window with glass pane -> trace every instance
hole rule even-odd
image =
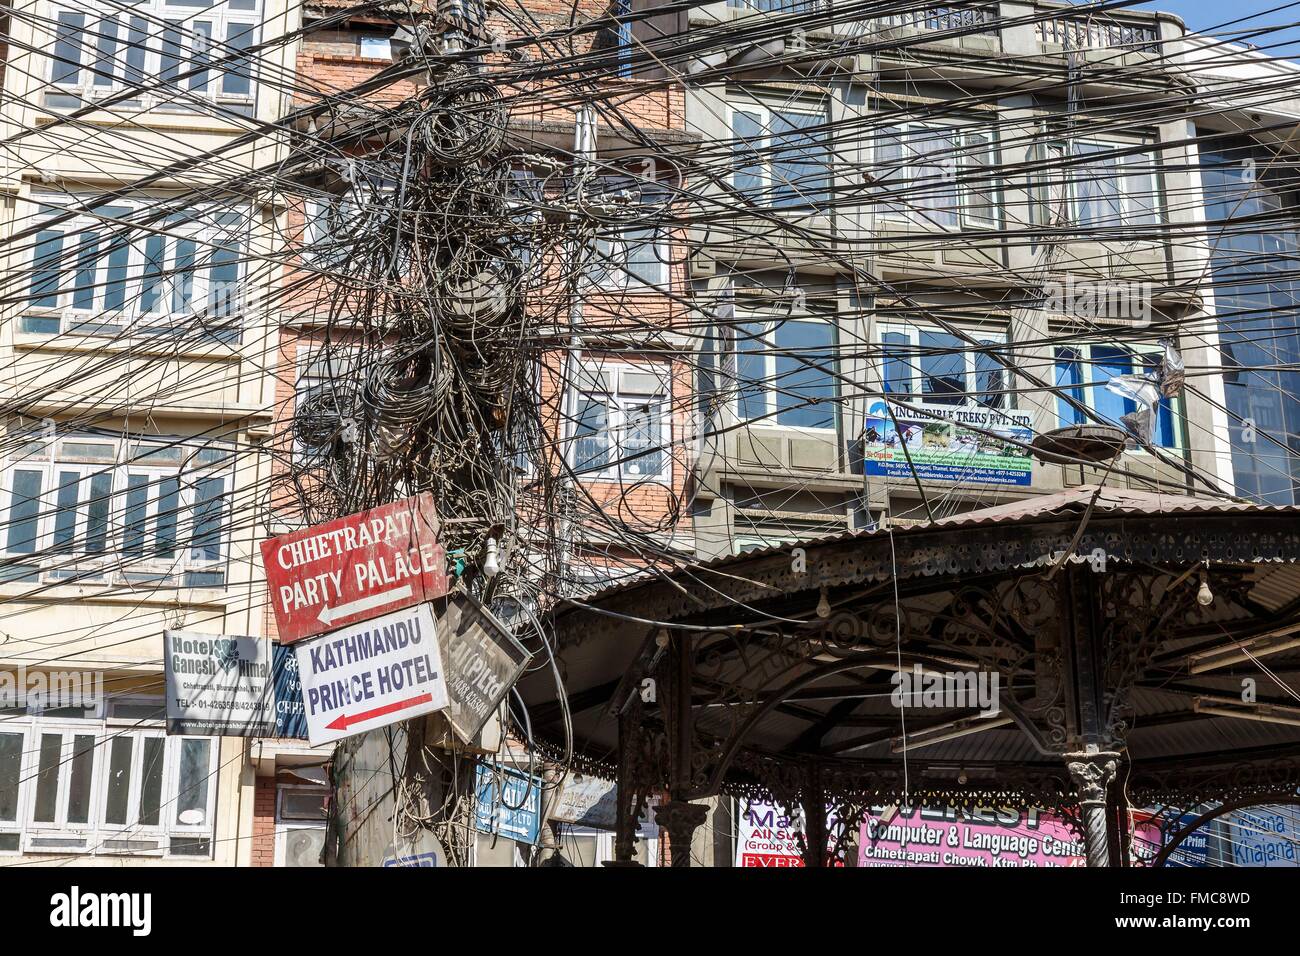
[[[107,582],[102,556],[117,555],[124,559],[115,573],[129,580],[162,580],[173,574],[191,574],[196,567],[224,577],[219,565],[225,558],[229,451],[216,445],[184,443],[63,439],[54,449],[53,461],[40,468],[12,467],[0,517],[8,526],[3,540],[5,553],[70,557],[45,563],[47,578]],[[215,580],[187,586],[212,586],[222,582]]]
[[[834,327],[826,322],[787,321],[776,326],[774,333],[775,359],[775,378],[773,383],[779,424],[807,428],[835,428]]]
[[[208,799],[211,772],[210,763],[211,741],[206,739],[187,739],[181,741],[179,760],[179,780],[175,822],[184,825],[201,825],[207,823]]]
[[[1003,339],[976,332],[972,339],[938,330],[915,327],[881,329],[881,371],[884,391],[906,401],[948,405],[978,404],[993,409],[1011,409],[1006,391],[1006,369],[998,357],[1005,347]]]
[[[1072,167],[1075,218],[1078,225],[1097,226],[1143,225],[1157,222],[1158,205],[1157,168],[1152,154],[1118,155],[1125,147],[1116,144],[1078,143],[1075,147],[1075,155],[1084,159]]]
[[[257,34],[260,4],[244,0],[238,3],[136,0],[128,7],[90,1],[80,11],[56,7],[50,73],[52,88],[46,95],[46,105],[63,108],[85,105],[118,93],[113,105],[178,110],[210,109],[214,102],[241,115],[252,115],[252,59],[248,52]],[[202,12],[176,8],[201,7]]]
[[[11,732],[0,732],[0,823],[12,823],[17,821],[24,740],[24,734]]]
[[[780,207],[821,207],[828,201],[832,158],[829,125],[824,111],[807,110],[746,104],[732,107],[733,163],[733,185],[756,204]]]
[[[1137,409],[1135,402],[1107,390],[1106,384],[1112,377],[1154,370],[1161,358],[1158,351],[1138,352],[1123,346],[1093,344],[1080,346],[1058,347],[1055,351],[1055,385],[1060,390],[1057,400],[1058,418],[1062,425],[1095,423],[1099,420],[1123,428],[1121,417]],[[1173,399],[1162,398],[1156,412],[1156,433],[1154,444],[1160,447],[1179,448],[1179,425]],[[1092,416],[1067,402],[1065,394],[1093,412]]]
[[[18,327],[23,332],[45,334],[73,331],[88,335],[118,336],[124,332],[144,336],[167,335],[228,342],[238,338],[237,320],[241,305],[241,265],[248,219],[241,214],[202,210],[168,214],[158,211],[158,204],[143,202],[92,207],[66,220],[55,221],[65,211],[52,201],[38,203],[38,216],[50,226],[41,230],[34,245],[30,293]],[[73,196],[68,204],[88,203],[91,197]]]
[[[793,427],[835,428],[835,345],[833,324],[825,321],[779,320],[775,321],[741,323],[737,335],[739,392],[736,413],[742,420],[772,423]]]
[[[909,124],[881,132],[876,144],[875,176],[882,198],[880,209],[884,216],[942,228],[996,228],[1000,220],[1000,197],[993,137],[989,131],[956,127],[939,127]]]
[[[577,395],[577,418],[574,424],[575,468],[587,475],[608,477],[659,478],[668,472],[667,381],[655,371],[619,366],[605,366],[599,372],[588,370],[587,377],[604,383],[607,392],[585,391]]]

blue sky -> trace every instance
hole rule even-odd
[[[1287,0],[1246,0],[1239,2],[1224,0],[1156,0],[1137,5],[1136,9],[1163,10],[1180,16],[1191,30],[1210,33],[1223,38],[1253,43],[1272,55],[1300,59],[1300,13],[1300,3]],[[1250,36],[1251,32],[1278,27],[1283,28],[1264,35]]]

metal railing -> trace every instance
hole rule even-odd
[[[999,21],[997,5],[979,6],[952,4],[928,7],[877,18],[879,23],[889,26],[935,31],[962,31],[986,34],[997,32]]]
[[[1157,53],[1160,48],[1159,32],[1155,24],[1141,24],[1073,17],[1061,17],[1039,21],[1035,26],[1039,42],[1057,44],[1069,50],[1092,50],[1111,49]]]

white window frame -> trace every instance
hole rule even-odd
[[[181,337],[206,338],[195,320],[201,314],[212,327],[211,338],[220,342],[228,331],[237,339],[243,310],[241,289],[245,278],[250,224],[246,209],[199,206],[131,230],[130,223],[150,217],[153,206],[166,200],[125,200],[106,202],[102,208],[119,208],[125,211],[120,219],[84,211],[53,227],[62,237],[57,256],[57,289],[38,284],[51,266],[39,236],[33,244],[28,268],[32,284],[25,292],[18,329],[25,334],[46,335],[69,333],[144,341]],[[36,193],[32,198],[36,228],[68,207],[86,205],[97,197],[85,193],[68,197]],[[228,298],[213,296],[212,274],[218,244],[236,246],[235,275]],[[122,245],[117,240],[126,233],[127,260],[119,287],[124,306],[108,308],[110,249]],[[162,274],[152,279],[160,308],[148,313],[142,311],[150,248],[162,240]],[[79,243],[89,231],[98,235],[88,288],[78,290],[83,253]],[[193,242],[193,263],[184,274],[176,270],[181,242]],[[51,321],[58,322],[55,329],[35,328]],[[75,300],[89,296],[90,306]],[[180,294],[182,309],[173,308]],[[54,297],[55,303],[39,301]]]
[[[831,378],[832,386],[838,389],[840,383],[837,376],[840,350],[838,324],[834,316],[810,314],[791,317],[761,312],[747,312],[738,308],[735,319],[735,333],[731,345],[735,358],[735,380],[736,396],[732,404],[737,420],[747,423],[748,427],[772,428],[819,437],[833,436],[838,430],[838,402],[832,403],[832,425],[819,427],[788,424],[779,421],[780,410],[777,404],[779,385],[776,381],[777,358],[774,331],[777,324],[803,323],[824,325],[830,328],[832,361]],[[764,369],[764,413],[761,418],[749,419],[742,417],[742,392],[747,386],[739,374],[743,354],[761,356]],[[752,352],[741,350],[741,326],[762,323],[765,327],[761,337],[763,348]]]
[[[738,167],[731,175],[731,183],[742,196],[747,196],[756,205],[777,213],[801,215],[811,212],[825,214],[827,210],[817,210],[818,206],[828,205],[833,199],[833,190],[837,164],[830,124],[830,104],[828,100],[817,106],[799,101],[776,104],[763,99],[757,98],[745,101],[729,100],[727,104],[729,134],[737,146],[749,145],[757,152],[755,165],[761,166],[765,185],[759,194],[745,192],[736,183],[741,172]],[[773,199],[774,192],[784,184],[776,183],[773,159],[768,151],[774,134],[771,129],[773,111],[816,118],[826,125],[819,146],[826,153],[825,178],[822,194],[810,202],[796,201],[777,205]],[[758,115],[761,131],[759,143],[740,144],[736,132],[735,114],[739,112]],[[801,186],[794,184],[788,184],[795,192],[795,200],[802,200]],[[806,205],[813,207],[810,211],[800,208]]]
[[[284,798],[287,792],[308,792],[328,798],[329,788],[307,784],[284,784],[276,783],[276,793],[274,865],[283,868],[286,864],[286,836],[291,832],[299,830],[317,830],[327,832],[328,824],[326,817],[322,816],[317,821],[295,816],[287,816],[284,812]]]
[[[571,836],[581,838],[595,837],[595,852],[591,867],[598,868],[615,859],[616,833],[596,828],[565,823],[562,828],[559,845],[560,852],[572,863],[577,864],[566,851],[565,839]],[[659,841],[655,835],[645,835],[640,838],[645,839],[646,859],[641,859],[639,854],[633,859],[643,867],[659,867]],[[638,851],[643,847],[637,846]]]
[[[963,402],[957,403],[942,402],[926,396],[923,390],[924,375],[920,365],[920,338],[923,333],[946,335],[951,334],[937,326],[909,323],[880,323],[877,327],[878,346],[880,350],[880,379],[882,395],[887,399],[894,394],[886,391],[888,380],[888,356],[884,349],[891,347],[885,341],[886,334],[901,334],[907,337],[912,359],[907,364],[910,374],[910,387],[906,397],[899,396],[898,400],[912,406],[939,404],[956,408],[989,408],[978,401],[980,390],[976,352],[971,348],[964,349],[962,354],[967,382],[974,384],[974,389],[966,391]],[[967,335],[980,341],[987,341],[1005,347],[1008,331],[1004,326],[993,330],[974,328],[962,328]],[[999,365],[1002,377],[1002,405],[991,410],[1007,414],[1015,411],[1014,396],[1008,391],[1009,370]]]
[[[115,110],[130,106],[171,111],[192,111],[201,108],[200,103],[223,106],[251,116],[257,93],[259,68],[257,56],[250,54],[247,63],[248,93],[223,91],[223,76],[232,72],[233,60],[222,67],[208,66],[202,87],[192,86],[198,75],[183,76],[194,69],[196,54],[207,53],[208,63],[234,53],[228,44],[232,28],[251,27],[243,43],[250,49],[261,40],[262,0],[252,0],[253,9],[234,9],[228,0],[211,0],[207,6],[164,0],[134,0],[128,9],[94,0],[63,0],[51,6],[44,38],[51,53],[46,75],[50,80],[45,97],[46,104],[58,108],[68,108],[60,97],[76,96],[82,105],[89,105],[141,85],[127,75],[138,70],[150,91],[114,104]],[[74,28],[80,40],[80,62],[74,82],[65,78],[68,65],[54,56],[62,55],[66,30],[60,17],[81,15],[81,26]],[[113,77],[109,80],[96,72],[104,35],[98,27],[109,19],[116,24],[115,40],[107,55],[112,58]],[[163,40],[172,33],[181,45],[175,69],[180,76],[175,85],[161,82],[164,72]],[[129,44],[137,42],[141,32],[145,38],[144,61],[134,66],[125,62]],[[210,29],[206,38],[198,27],[202,23]],[[175,34],[167,28],[175,24]]]
[[[1062,400],[1060,393],[1076,388],[1082,393],[1082,403],[1096,410],[1096,403],[1089,400],[1095,393],[1106,388],[1104,380],[1095,376],[1099,369],[1091,354],[1094,347],[1127,349],[1136,358],[1146,355],[1161,355],[1163,351],[1159,344],[1103,341],[1063,345],[1054,345],[1052,349],[1052,384],[1056,390],[1053,396],[1053,414],[1059,427],[1077,424],[1073,421],[1066,422],[1061,415]],[[1063,349],[1072,349],[1079,353],[1081,369],[1090,377],[1073,386],[1056,385],[1058,370],[1058,352]],[[1169,399],[1173,426],[1173,444],[1155,446],[1173,454],[1180,455],[1186,451],[1186,427],[1185,406],[1181,396]],[[1151,455],[1145,447],[1138,446],[1126,449],[1128,454]],[[1085,418],[1085,424],[1097,424],[1102,418]],[[1134,374],[1138,373],[1139,365],[1134,363]]]
[[[998,175],[1000,148],[996,129],[984,125],[905,122],[890,127],[876,139],[874,151],[877,181],[885,193],[901,189],[901,196],[895,200],[886,199],[877,203],[877,216],[881,219],[911,223],[922,227],[947,231],[978,230],[998,230],[1005,220],[1004,189]],[[923,188],[928,197],[941,195],[945,188],[951,188],[956,212],[951,223],[934,218],[932,209],[908,201],[908,192],[914,180],[912,169],[925,154],[911,154],[907,144],[915,133],[951,137],[957,141],[951,158],[952,178],[949,186],[940,181],[925,181]],[[901,149],[908,148],[909,156],[900,155],[897,170],[885,168],[884,138],[893,135],[899,143]],[[981,190],[959,180],[958,169],[975,170],[985,169],[991,177],[989,184]],[[975,136],[984,137],[989,164],[983,167],[972,161],[968,140]],[[972,211],[986,205],[991,208],[992,217],[979,217]],[[948,162],[930,163],[925,166],[948,167]],[[987,198],[987,204],[975,201],[981,195]]]
[[[34,709],[27,717],[6,719],[0,725],[0,733],[17,733],[23,738],[20,762],[17,821],[0,822],[0,833],[19,833],[18,851],[0,851],[0,856],[42,855],[167,857],[177,859],[210,859],[216,830],[220,737],[167,736],[163,720],[122,720],[103,716],[87,719],[41,717]],[[176,823],[176,805],[180,796],[180,757],[185,741],[203,741],[209,747],[203,824]],[[109,786],[109,761],[113,739],[126,737],[132,741],[130,778],[126,800],[127,816],[124,824],[110,824],[104,820]],[[35,818],[41,737],[47,734],[61,735],[55,821],[36,823]],[[79,735],[95,738],[89,795],[90,805],[86,823],[67,823],[74,742]],[[163,740],[163,762],[158,825],[139,824],[140,796],[143,783],[144,739]],[[208,854],[171,853],[171,840],[189,838],[209,841]],[[156,840],[157,848],[119,849],[104,845],[111,840]],[[34,841],[52,838],[81,840],[85,848],[37,846]]]
[[[1120,142],[1086,138],[1074,140],[1075,153],[1067,158],[1065,151],[1066,140],[1054,137],[1042,137],[1033,148],[1048,175],[1063,177],[1064,182],[1033,183],[1031,193],[1033,197],[1034,224],[1046,225],[1061,197],[1060,189],[1064,189],[1070,220],[1067,226],[1102,228],[1109,226],[1122,227],[1160,227],[1164,215],[1162,170],[1157,158],[1157,145],[1150,142]],[[1081,222],[1082,201],[1079,194],[1081,180],[1087,176],[1086,154],[1079,151],[1079,147],[1097,147],[1103,154],[1140,148],[1141,152],[1114,156],[1121,173],[1111,179],[1116,183],[1116,194],[1120,207],[1119,221],[1113,223]],[[1151,194],[1148,206],[1138,204],[1134,199],[1134,192],[1127,185],[1130,175],[1122,171],[1124,165],[1140,159],[1136,166],[1147,171],[1140,174],[1150,179]],[[1141,221],[1139,217],[1150,217],[1148,222]]]
[[[233,448],[222,444],[187,441],[174,447],[180,451],[180,465],[165,468],[126,460],[139,457],[141,447],[171,445],[171,439],[136,436],[125,439],[71,435],[45,443],[43,453],[4,461],[0,470],[0,513],[8,522],[17,472],[37,471],[42,475],[33,552],[9,552],[9,530],[0,533],[0,555],[7,555],[15,564],[36,567],[42,582],[133,586],[226,587],[226,583],[187,585],[187,574],[226,571],[230,559],[231,493],[234,487]],[[108,475],[110,489],[104,552],[91,552],[75,549],[55,549],[54,537],[59,514],[61,473],[78,473],[72,540],[84,548],[88,520],[92,475]],[[222,507],[217,558],[199,556],[195,540],[199,483],[206,478],[221,478],[223,485],[215,499]],[[179,478],[174,550],[170,558],[150,554],[159,504],[154,496],[158,477]],[[148,475],[143,555],[124,554],[128,509],[128,478],[132,475]],[[113,459],[68,458],[64,449],[80,445],[101,445],[113,448]],[[216,463],[199,464],[199,455],[216,455]],[[136,574],[150,576],[143,580],[133,579]]]
[[[565,427],[570,465],[580,480],[669,483],[672,477],[673,457],[671,373],[667,366],[640,366],[623,363],[604,362],[580,372],[578,381],[572,382],[574,417]],[[641,406],[652,408],[658,425],[660,469],[652,474],[630,470],[642,466],[649,456],[620,461],[629,455],[627,430],[634,410]],[[578,470],[582,459],[578,452],[581,442],[592,436],[578,434],[581,411],[587,401],[603,401],[606,409],[606,427],[595,434],[605,436],[610,463],[602,468],[587,467]],[[660,388],[652,393],[628,391],[628,374],[648,375],[657,379]]]
[[[601,289],[634,292],[663,292],[670,284],[670,258],[669,243],[663,230],[656,228],[640,229],[628,227],[620,230],[604,230],[596,236],[595,253],[588,274],[596,287]],[[653,275],[647,278],[635,273],[630,260],[632,246],[650,248],[653,253]],[[649,234],[647,238],[629,238],[639,233]]]

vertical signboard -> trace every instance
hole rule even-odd
[[[466,742],[472,741],[487,722],[524,669],[530,656],[520,643],[488,612],[467,595],[458,594],[448,598],[445,609],[438,616],[439,639],[445,658],[449,704],[447,717],[454,730]]]
[[[270,642],[264,638],[196,633],[169,629],[164,632],[167,729],[170,734],[225,736],[271,736],[275,729]]]
[[[297,661],[293,648],[278,643],[273,645],[273,674],[275,713],[275,737],[289,739],[307,739],[308,733]]]
[[[439,522],[432,494],[423,494],[262,542],[261,551],[280,642],[286,644],[440,597],[448,592],[445,555],[437,540]]]

